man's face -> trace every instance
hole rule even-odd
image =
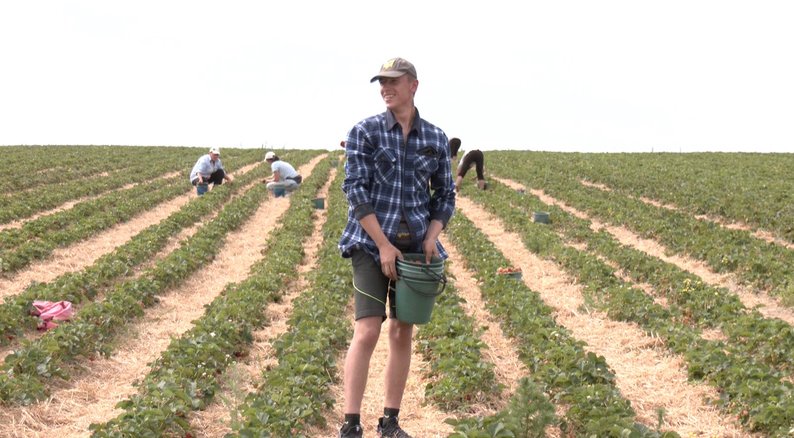
[[[381,95],[388,109],[392,110],[412,104],[414,94],[418,86],[418,81],[414,79],[407,73],[399,77],[395,78],[382,77],[378,79],[381,87]]]
[[[210,152],[211,161],[217,161],[219,157],[219,154],[211,153]]]

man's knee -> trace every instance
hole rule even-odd
[[[373,316],[360,319],[356,323],[354,333],[353,341],[358,343],[362,348],[374,348],[379,340],[382,317]]]
[[[390,321],[389,335],[392,340],[399,342],[411,342],[413,331],[413,324],[405,323],[395,319]]]

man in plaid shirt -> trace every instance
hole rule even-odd
[[[352,128],[345,143],[347,162],[343,188],[349,203],[348,221],[339,243],[341,255],[352,259],[355,294],[355,324],[353,338],[346,357],[344,374],[345,422],[340,431],[340,437],[361,437],[360,412],[371,357],[379,337],[382,323],[386,318],[387,301],[389,306],[389,352],[386,369],[384,416],[379,419],[377,429],[381,437],[410,437],[399,426],[397,418],[410,367],[411,345],[413,325],[398,320],[395,307],[393,282],[397,279],[396,262],[404,253],[424,252],[428,264],[433,256],[446,258],[447,254],[438,241],[438,236],[454,213],[455,199],[447,137],[443,131],[420,117],[413,101],[418,84],[415,67],[405,59],[395,58],[386,62],[371,82],[378,81],[387,111],[363,120]]]

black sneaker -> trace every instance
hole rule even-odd
[[[339,434],[339,438],[363,438],[363,431],[360,425],[350,426],[346,423],[340,428]]]
[[[413,438],[403,430],[399,426],[397,417],[381,417],[378,421],[377,431],[380,437],[385,438]]]

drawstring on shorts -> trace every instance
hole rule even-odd
[[[383,301],[382,301],[376,297],[358,288],[358,287],[355,283],[355,281],[353,281],[353,285],[355,290],[360,293],[372,299],[377,301],[385,306],[387,304]],[[388,284],[387,295],[393,290],[393,284],[396,283],[392,280],[389,280]]]

